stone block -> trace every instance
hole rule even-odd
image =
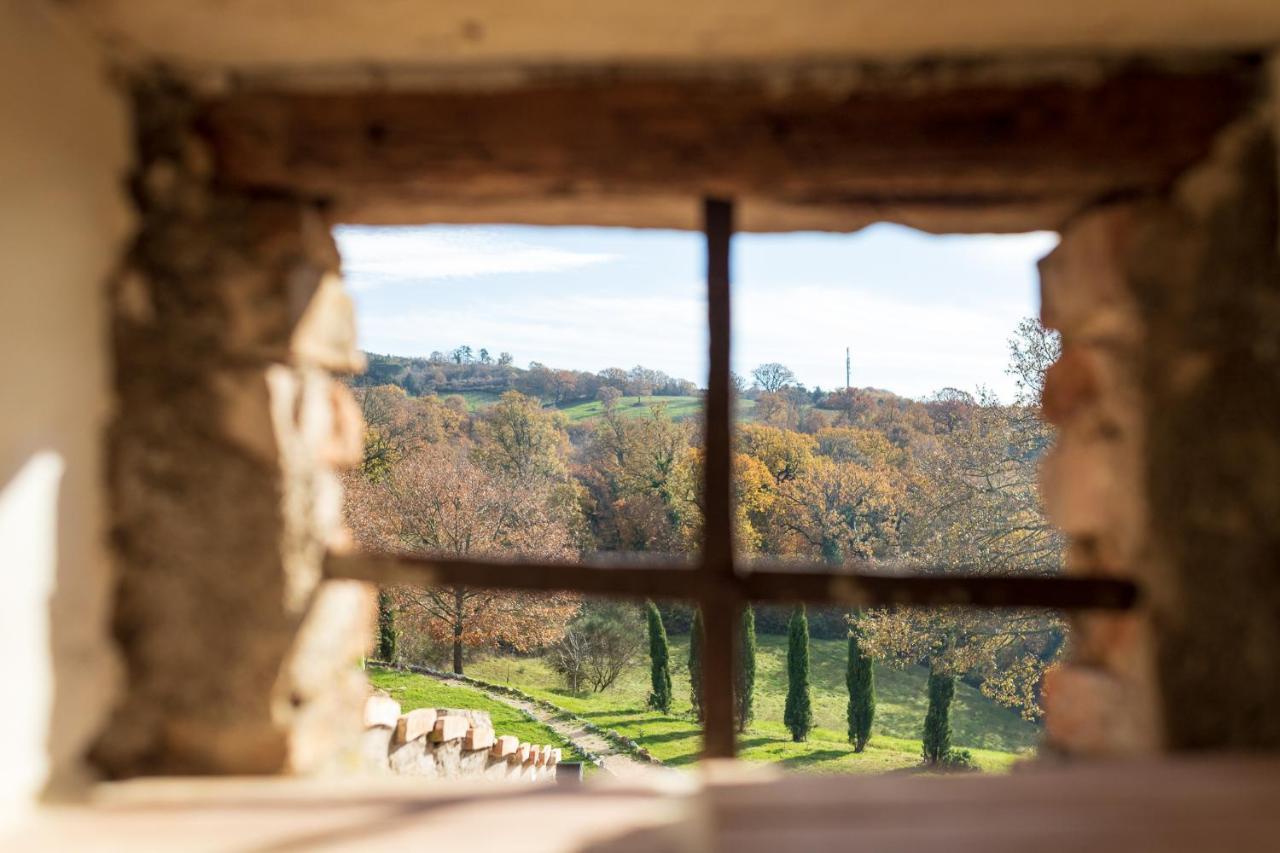
[[[530,754],[533,747],[526,743],[521,743],[515,751],[511,754],[510,758],[513,763],[520,764],[526,764],[529,760]]]
[[[342,383],[334,381],[330,383],[330,402],[332,409],[332,421],[328,439],[322,454],[323,461],[336,468],[347,468],[357,466],[363,459],[365,427],[361,411],[350,390]]]
[[[505,757],[500,758],[496,758],[490,755],[482,776],[487,779],[506,779],[511,778],[517,766],[510,764]]]
[[[1061,425],[1073,414],[1097,399],[1098,391],[1097,371],[1087,347],[1069,344],[1064,345],[1060,357],[1046,372],[1042,400],[1042,409],[1046,418],[1054,424]]]
[[[370,697],[365,701],[364,716],[364,724],[366,728],[383,727],[394,730],[401,713],[401,709],[399,703],[389,697],[375,695]]]
[[[360,741],[359,760],[361,768],[367,773],[381,774],[389,772],[389,765],[388,761],[391,729],[383,726],[376,726],[368,729],[364,732]]]
[[[550,766],[554,766],[560,763],[562,756],[562,750],[559,748],[551,749],[546,763]]]
[[[437,711],[433,708],[422,708],[410,711],[400,716],[396,722],[393,743],[398,744],[404,744],[431,734],[435,727],[437,720]]]
[[[456,715],[446,715],[437,718],[431,737],[432,742],[438,743],[459,740],[465,737],[470,725],[467,718]]]
[[[505,735],[497,737],[491,748],[491,755],[496,758],[505,758],[515,753],[519,746],[518,738],[512,735]]]
[[[529,753],[526,759],[526,763],[535,766],[539,765],[541,762],[541,757],[542,747],[538,745],[531,745]]]
[[[1116,205],[1091,211],[1076,218],[1065,231],[1058,247],[1040,262],[1041,298],[1041,321],[1048,328],[1059,330],[1070,339],[1127,341],[1139,336],[1141,328],[1140,316],[1127,281],[1130,248],[1135,227],[1134,211],[1130,206]]]
[[[473,751],[489,749],[495,743],[495,733],[491,728],[473,725],[467,732],[464,742],[464,749]]]
[[[421,737],[397,747],[393,746],[389,752],[388,761],[391,771],[400,775],[425,776],[434,776],[436,772],[436,764],[434,754],[431,746],[426,739]]]
[[[489,757],[487,750],[476,750],[468,751],[462,748],[464,741],[455,742],[459,747],[459,766],[458,775],[463,778],[480,778],[488,767]]]
[[[291,350],[294,358],[301,363],[344,373],[358,373],[364,370],[365,360],[357,345],[353,303],[336,273],[326,272],[311,294],[291,336]],[[301,290],[306,289],[300,286],[292,289]]]
[[[1095,667],[1063,665],[1046,672],[1043,702],[1046,713],[1046,739],[1052,746],[1077,755],[1109,756],[1147,753],[1157,748],[1159,736],[1154,725],[1133,707],[1137,699],[1125,681]]]
[[[355,663],[365,652],[376,618],[376,605],[372,586],[360,582],[331,580],[320,584],[295,639],[292,656],[283,671],[292,695],[307,700],[290,706],[289,770],[296,773],[325,773],[339,771],[353,740],[359,737],[363,712],[370,691],[364,673]]]

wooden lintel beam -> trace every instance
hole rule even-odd
[[[1127,610],[1139,600],[1136,584],[1119,578],[1071,577],[995,577],[976,574],[935,574],[924,568],[919,575],[894,575],[761,565],[730,578],[705,579],[693,566],[668,564],[650,566],[528,563],[494,563],[456,559],[355,553],[329,555],[325,563],[326,577],[354,579],[389,585],[459,585],[532,591],[577,591],[585,594],[677,600],[698,600],[722,592],[739,600],[772,603],[802,602],[852,607],[908,606],[966,606],[984,608],[1051,608],[1067,610]]]
[[[718,196],[801,209],[895,213],[1012,211],[1006,227],[1057,227],[1058,222],[1037,222],[1095,199],[1157,189],[1205,153],[1213,136],[1255,98],[1258,74],[1244,60],[1191,70],[1130,63],[1094,75],[998,74],[963,63],[889,72],[855,66],[824,78],[772,79],[767,75],[604,75],[540,77],[508,88],[421,91],[291,92],[239,91],[201,103],[200,126],[213,145],[220,181],[235,187],[297,192],[330,199],[341,209],[472,203],[501,216],[503,200],[607,199]]]

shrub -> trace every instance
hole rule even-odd
[[[951,748],[947,754],[942,764],[949,769],[956,770],[971,771],[979,769],[969,749],[961,749]]]
[[[927,686],[929,702],[924,724],[923,737],[923,756],[926,763],[933,765],[944,763],[951,752],[950,706],[954,693],[954,676],[936,673],[931,669]]]
[[[648,701],[649,707],[670,714],[672,699],[672,683],[670,671],[668,642],[661,616],[653,602],[649,601],[646,606],[650,660],[651,664],[651,691]]]
[[[756,671],[756,639],[754,609],[748,604],[743,610],[737,662],[738,666],[735,697],[737,726],[739,732],[745,732],[747,725],[753,720],[754,702],[754,687]]]
[[[612,685],[623,671],[635,661],[641,650],[639,621],[633,606],[619,602],[594,601],[588,603],[569,625],[562,639],[550,648],[549,661],[553,669],[563,677],[570,690],[577,692],[586,687],[596,692],[603,691]]]
[[[846,680],[848,691],[848,735],[855,752],[862,752],[869,740],[876,707],[875,682],[872,662],[862,649],[860,633],[856,627],[848,635],[848,656]]]
[[[803,604],[794,609],[789,626],[788,655],[787,661],[788,677],[788,690],[784,711],[784,723],[790,731],[795,742],[804,742],[813,727],[813,719],[809,677],[809,639],[807,621]]]

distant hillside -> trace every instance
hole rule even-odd
[[[356,388],[394,384],[414,396],[462,394],[471,404],[483,394],[495,396],[509,390],[516,390],[557,407],[598,400],[602,387],[613,387],[622,396],[698,397],[701,391],[693,382],[669,376],[661,371],[638,366],[629,369],[611,368],[596,373],[556,368],[532,361],[527,368],[516,367],[509,353],[502,353],[495,358],[484,348],[474,353],[468,348],[460,348],[449,354],[437,353],[427,358],[366,353],[368,370],[351,381]]]
[[[368,370],[350,380],[354,387],[398,386],[412,396],[460,396],[470,412],[490,407],[505,391],[514,390],[540,400],[544,405],[561,409],[572,424],[586,423],[602,415],[602,389],[612,388],[618,393],[618,407],[625,418],[647,415],[652,404],[664,404],[671,419],[681,420],[698,415],[702,406],[702,390],[692,382],[641,366],[628,369],[609,368],[596,373],[556,368],[533,361],[527,368],[517,367],[507,352],[494,357],[487,351],[462,347],[448,354],[438,352],[427,358],[367,353]],[[810,432],[838,418],[891,432],[890,421],[911,420],[924,430],[928,421],[947,421],[951,407],[965,404],[961,392],[945,392],[926,404],[877,388],[855,388],[830,391],[793,384],[770,393],[754,387],[741,391],[737,415],[740,421],[760,421]]]

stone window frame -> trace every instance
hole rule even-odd
[[[325,560],[325,577],[360,580],[392,585],[460,585],[530,591],[565,591],[601,595],[694,601],[701,610],[705,632],[702,677],[704,758],[727,758],[736,755],[733,684],[736,641],[742,606],[759,603],[801,603],[862,608],[894,606],[1054,609],[1068,611],[1124,611],[1134,608],[1139,593],[1133,581],[1111,577],[991,575],[978,573],[976,566],[957,571],[925,566],[912,575],[886,574],[865,561],[848,561],[838,569],[819,564],[753,562],[748,570],[735,559],[732,513],[731,275],[730,246],[734,230],[734,201],[707,197],[703,202],[709,342],[709,373],[705,407],[704,525],[699,556],[694,565],[657,562],[643,566],[597,562],[570,564],[514,560],[502,561],[364,553],[330,553]]]

